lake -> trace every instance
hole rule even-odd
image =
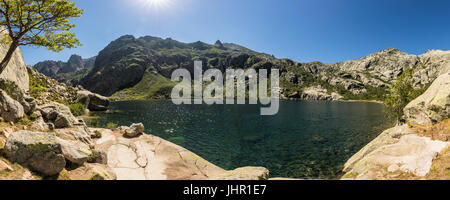
[[[98,114],[100,118],[99,122],[102,126],[109,122],[121,125],[129,125],[135,122],[143,122],[146,128],[146,133],[155,135],[180,145],[222,168],[229,170],[245,166],[262,166],[269,169],[272,177],[285,177],[311,179],[335,179],[340,176],[343,164],[354,154],[376,137],[389,126],[383,112],[383,105],[374,103],[358,102],[297,101],[281,101],[279,113],[274,116],[260,116],[260,105],[174,105],[170,100],[151,100],[149,101],[131,101],[113,102],[109,108],[115,112]]]

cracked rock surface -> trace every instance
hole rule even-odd
[[[103,137],[95,141],[95,147],[100,150],[106,152],[108,160],[107,164],[116,174],[118,180],[204,180],[217,176],[226,172],[226,171],[203,159],[197,155],[179,146],[152,135],[142,135],[137,138],[125,138],[119,133],[104,129],[94,129],[91,131],[100,131]]]

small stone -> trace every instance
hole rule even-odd
[[[22,180],[33,180],[34,178],[30,171],[25,171],[22,175]]]
[[[56,119],[58,115],[58,113],[54,110],[51,108],[46,108],[41,110],[41,114],[45,120],[48,120],[52,121]]]
[[[6,137],[7,139],[9,137],[10,133],[8,131],[4,130],[0,132],[0,135],[2,135]]]
[[[55,125],[52,123],[48,123],[47,125],[49,130],[54,130],[55,129]]]

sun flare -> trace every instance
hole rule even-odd
[[[142,6],[146,8],[161,9],[166,8],[170,6],[172,2],[171,1],[173,0],[138,0]]]

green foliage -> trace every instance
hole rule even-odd
[[[403,110],[407,105],[410,102],[425,92],[431,84],[429,84],[420,89],[414,89],[413,84],[413,79],[412,79],[414,72],[414,68],[408,67],[397,79],[392,85],[390,92],[386,97],[385,102],[386,106],[385,108],[385,112],[389,118],[398,121],[396,122],[400,122],[404,114]]]
[[[102,156],[100,152],[96,150],[91,150],[92,154],[91,153],[90,159],[93,159],[98,158]],[[101,138],[101,137],[102,136],[98,137]],[[100,134],[101,136],[101,133]]]
[[[39,117],[39,115],[35,113],[32,113],[29,117],[30,120],[34,121],[38,119]]]
[[[58,97],[58,95],[54,95],[53,98],[50,98],[54,101],[61,104],[68,106],[72,105],[70,104],[68,99]]]
[[[26,116],[22,118],[18,121],[18,124],[26,126],[31,124],[31,121],[29,117],[27,116]]]
[[[86,114],[86,109],[84,104],[82,103],[75,103],[77,104],[73,104],[69,105],[69,107],[71,111],[74,116],[81,116],[85,114]]]
[[[100,131],[96,130],[95,130],[93,135],[91,137],[94,139],[98,139],[102,137],[102,133]]]
[[[111,123],[106,123],[108,124],[104,127],[107,129],[114,129],[118,127],[118,125],[114,123],[110,122]]]
[[[16,45],[28,45],[41,46],[53,51],[58,52],[66,48],[73,48],[81,45],[80,41],[76,38],[74,33],[68,32],[76,26],[70,23],[68,19],[80,17],[83,14],[84,10],[76,8],[76,5],[68,0],[2,0],[0,3],[0,23],[6,27],[10,33],[9,32],[9,37],[5,37],[3,43],[12,43]]]
[[[28,73],[29,77],[29,91],[30,95],[34,98],[36,98],[42,94],[42,92],[46,91],[48,87],[47,88],[47,83],[45,79],[42,79],[35,77],[30,73]]]
[[[144,75],[142,80],[132,88],[125,89],[114,94],[111,98],[114,99],[150,99],[169,98],[172,90],[176,83],[175,83],[168,79],[158,74],[152,72],[146,71]]]

